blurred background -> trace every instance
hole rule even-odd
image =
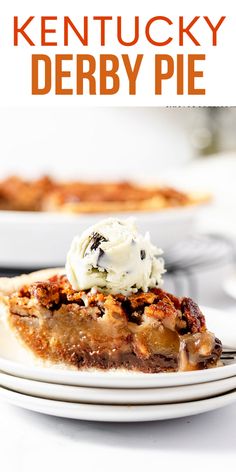
[[[153,108],[104,108],[100,107],[72,108],[48,108],[1,109],[0,114],[1,131],[0,148],[0,179],[10,175],[19,175],[25,178],[48,174],[58,178],[65,178],[97,180],[134,180],[142,183],[151,182],[169,184],[181,189],[203,191],[212,195],[212,202],[184,221],[181,217],[175,227],[167,224],[164,220],[155,220],[149,228],[157,245],[164,245],[168,273],[165,279],[165,288],[180,294],[184,293],[196,298],[201,303],[235,309],[236,287],[235,255],[236,239],[236,217],[235,213],[236,191],[236,108]],[[4,233],[5,245],[8,245],[7,220],[0,218],[0,232]],[[21,229],[22,223],[19,219],[17,224],[12,226],[15,240],[22,238]],[[32,241],[36,234],[37,221],[32,226]],[[2,265],[2,272],[8,272],[6,261]],[[55,245],[61,253],[59,238]],[[20,269],[17,264],[16,270],[25,269],[22,261]]]
[[[137,107],[119,108],[47,108],[1,109],[0,115],[1,131],[0,149],[1,155],[1,174],[15,172],[23,174],[53,173],[59,176],[75,176],[89,178],[122,178],[139,177],[141,172],[142,177],[157,179],[161,171],[168,168],[179,167],[197,159],[202,160],[216,153],[236,151],[236,108],[141,108]]]

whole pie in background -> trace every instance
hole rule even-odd
[[[209,196],[200,194],[186,193],[170,187],[158,186],[141,186],[131,182],[90,182],[76,181],[60,182],[46,176],[36,180],[24,180],[18,177],[12,176],[0,182],[0,210],[17,211],[40,211],[86,213],[108,213],[117,212],[156,211],[168,208],[182,207],[199,204],[209,200]]]

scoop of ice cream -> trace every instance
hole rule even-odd
[[[150,287],[160,286],[162,281],[161,277],[164,272],[164,262],[162,258],[158,257],[162,254],[162,250],[157,248],[151,244],[149,233],[144,235],[139,234],[133,220],[129,219],[125,220],[121,220],[114,218],[108,218],[90,227],[79,236],[76,236],[73,241],[67,257],[66,270],[67,276],[74,290],[84,290],[96,287],[108,293],[121,293],[125,294],[138,291],[140,289],[146,292]]]

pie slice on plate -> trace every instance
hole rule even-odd
[[[159,288],[152,288],[145,292],[140,290],[129,295],[105,293],[98,289],[74,290],[62,269],[51,269],[9,279],[5,278],[0,279],[1,303],[5,305],[8,324],[18,337],[20,341],[38,357],[56,364],[63,364],[81,369],[92,367],[102,369],[122,368],[150,373],[184,371],[211,368],[220,364],[221,342],[206,327],[205,319],[198,306],[189,298],[178,298]]]

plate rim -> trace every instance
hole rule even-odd
[[[225,393],[236,388],[236,376],[231,377],[210,382],[201,383],[194,385],[189,385],[170,387],[165,387],[146,389],[121,389],[90,387],[86,387],[56,384],[29,379],[25,379],[7,374],[0,371],[0,383],[3,388],[10,389],[22,394],[38,397],[69,402],[108,404],[122,405],[127,403],[132,405],[139,404],[147,404],[183,402],[198,400]]]
[[[215,396],[206,399],[179,403],[147,405],[110,405],[90,404],[66,402],[59,401],[40,398],[15,392],[0,386],[0,397],[9,403],[27,410],[42,413],[53,416],[58,416],[77,419],[97,421],[126,422],[149,421],[169,419],[195,415],[217,409],[230,404],[236,401],[236,389],[230,392]],[[50,407],[57,409],[51,412]],[[68,414],[67,409],[72,414]],[[181,407],[185,410],[183,413]],[[65,408],[64,413],[62,410]]]
[[[169,379],[175,381],[173,384],[168,382],[169,386],[191,385],[208,382],[212,380],[218,380],[230,377],[236,375],[236,363],[229,365],[203,370],[184,372],[163,373],[157,374],[148,374],[142,373],[124,372],[127,376],[127,378],[118,376],[117,372],[111,372],[103,373],[104,377],[98,378],[101,372],[87,371],[78,371],[41,367],[32,367],[28,370],[24,365],[18,367],[18,377],[33,380],[43,381],[47,382],[47,379],[51,379],[51,383],[65,385],[94,387],[103,388],[108,388],[111,382],[114,382],[114,388],[127,388],[127,381],[133,383],[133,385],[128,383],[129,388],[155,388],[167,385],[164,380]],[[13,361],[5,360],[0,359],[0,369],[11,375],[16,375],[13,373],[16,369],[11,369],[11,365],[15,366]],[[87,383],[88,379],[91,374],[95,374],[95,378]],[[220,371],[225,373],[219,377],[215,374]],[[152,382],[157,379],[159,380],[159,385]],[[116,377],[108,377],[108,375],[114,373]],[[33,371],[37,373],[37,379],[32,372]],[[135,376],[131,379],[128,375],[130,374]],[[177,379],[183,379],[184,383],[178,381]],[[203,380],[199,381],[199,379],[203,374]],[[97,379],[99,381],[100,385],[96,384]],[[145,381],[145,387],[143,385],[142,381]],[[78,379],[78,374],[80,374],[80,379]],[[106,373],[108,378],[105,378]],[[212,373],[208,375],[210,371]]]

